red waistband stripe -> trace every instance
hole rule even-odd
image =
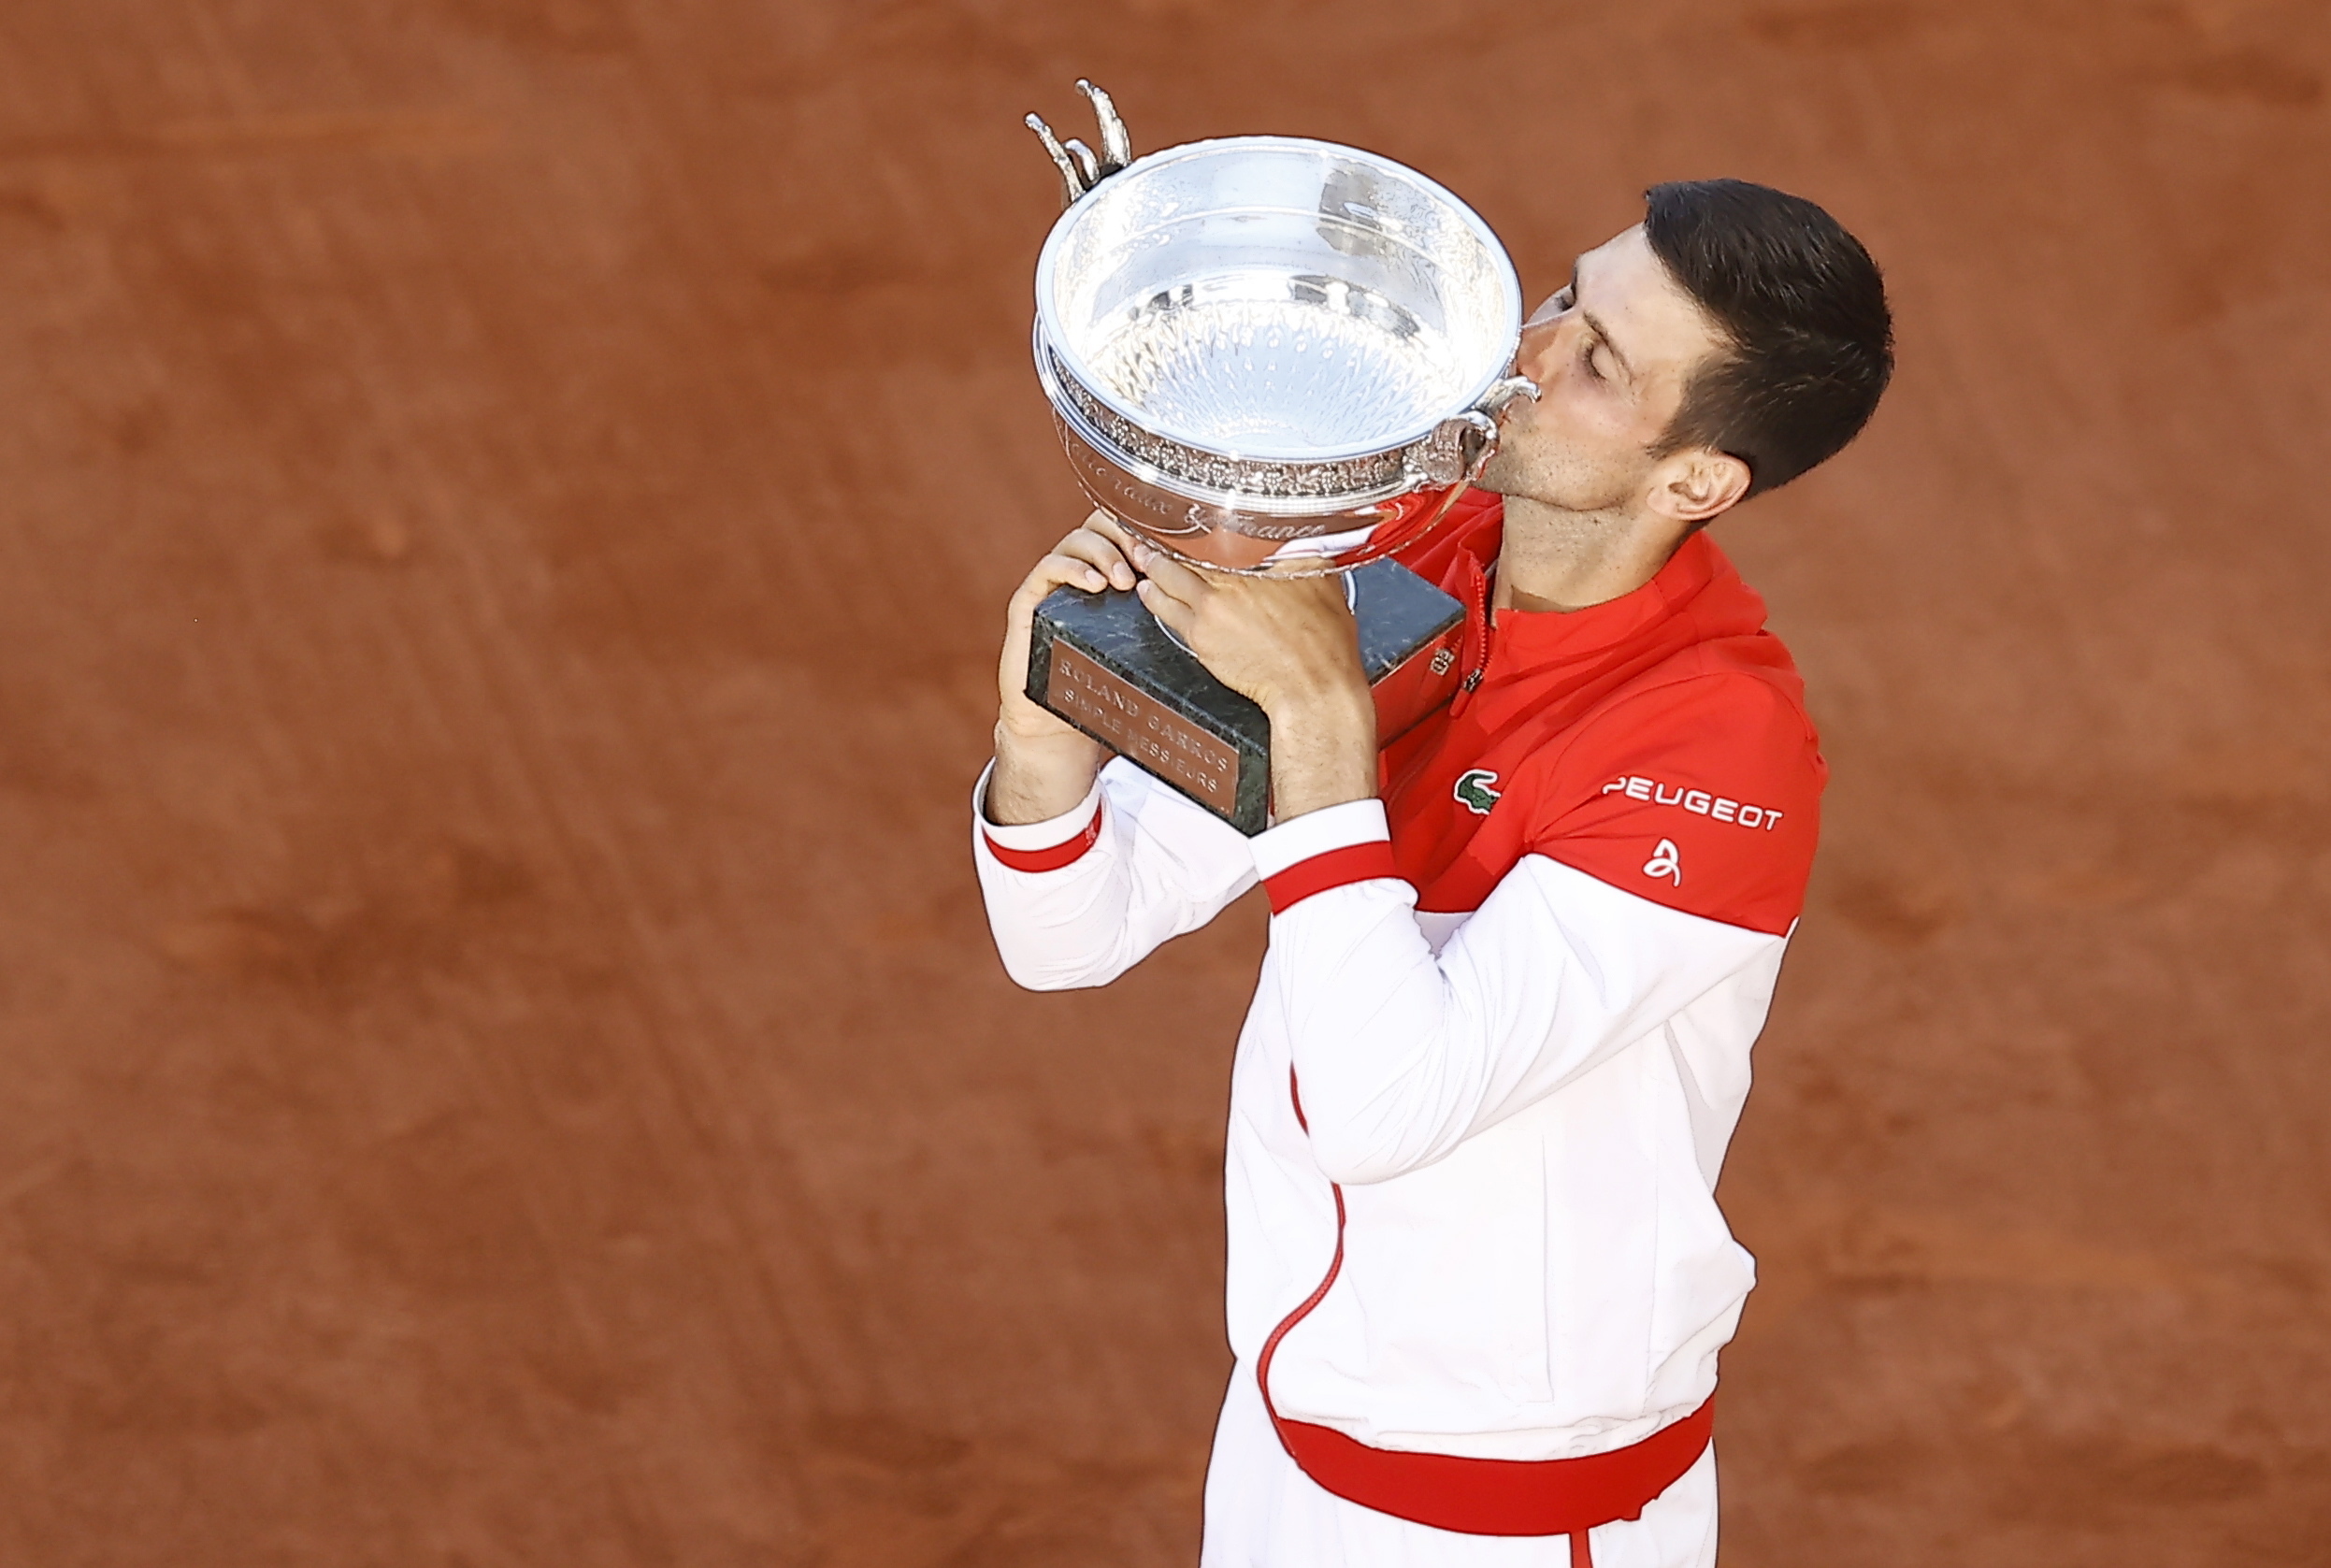
[[[1264,880],[1264,885],[1273,913],[1282,913],[1302,899],[1335,887],[1374,879],[1396,879],[1400,876],[1389,842],[1379,840],[1335,848],[1306,858]]]
[[[1097,802],[1091,819],[1078,834],[1061,843],[1037,850],[1012,849],[999,842],[992,832],[984,833],[989,851],[1000,864],[1018,872],[1042,872],[1062,869],[1077,861],[1097,843],[1101,829],[1102,809]]]
[[[1329,1492],[1372,1509],[1438,1529],[1480,1535],[1520,1536],[1576,1535],[1605,1523],[1633,1519],[1694,1465],[1713,1437],[1713,1395],[1698,1410],[1639,1442],[1616,1450],[1571,1459],[1536,1461],[1490,1460],[1373,1448],[1333,1429],[1273,1416],[1280,1441],[1303,1472]]]

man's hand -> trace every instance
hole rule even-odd
[[[1274,815],[1282,821],[1335,804],[1373,798],[1377,781],[1374,707],[1359,657],[1358,640],[1343,581],[1338,577],[1276,578],[1209,573],[1187,567],[1144,542],[1130,541],[1131,561],[1144,574],[1138,592],[1154,615],[1183,640],[1216,678],[1257,702],[1270,718]]]
[[[1026,697],[1033,613],[1038,604],[1057,587],[1067,585],[1091,592],[1134,588],[1137,577],[1127,560],[1132,542],[1109,514],[1097,511],[1038,562],[1010,600],[999,671],[1000,713],[995,734],[996,764],[985,807],[988,820],[1001,826],[1045,821],[1073,808],[1089,791],[1094,777],[1109,755],[1108,750]]]

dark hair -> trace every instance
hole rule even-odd
[[[1893,357],[1891,316],[1879,268],[1859,241],[1811,201],[1753,183],[1727,179],[1662,183],[1647,191],[1646,237],[1669,274],[1704,309],[1723,338],[1723,349],[1695,371],[1657,453],[1704,446],[1740,458],[1750,469],[1749,496],[1783,484],[1840,451],[1867,422],[1890,379]]]

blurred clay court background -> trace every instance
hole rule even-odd
[[[1078,74],[1114,89],[1141,148],[1261,130],[1354,141],[1433,172],[1504,234],[1536,298],[1663,178],[1735,173],[1816,196],[1872,245],[1898,298],[1902,373],[1867,437],[1831,467],[1719,525],[1806,669],[1834,770],[1822,856],[1722,1192],[1764,1275],[1727,1363],[1719,1440],[1732,1568],[2316,1564],[2331,1559],[2331,538],[2324,362],[2331,357],[2331,11],[2305,3],[1156,0],[1047,9],[995,0],[8,0],[0,34],[0,1561],[11,1565],[1049,1568],[1189,1564],[1222,1347],[1218,1167],[1228,1058],[1263,932],[1252,901],[1106,994],[1034,999],[1008,986],[989,952],[967,862],[967,792],[985,754],[1000,606],[1029,559],[1080,512],[1027,361],[1029,279],[1058,184],[1020,114],[1079,122]]]

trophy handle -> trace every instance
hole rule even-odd
[[[1475,482],[1500,443],[1495,414],[1518,396],[1538,397],[1540,389],[1530,378],[1513,375],[1495,383],[1470,410],[1444,421],[1416,447],[1406,467],[1417,479],[1431,485],[1472,484]]]
[[[1518,396],[1527,396],[1534,401],[1540,396],[1540,388],[1534,381],[1526,376],[1516,375],[1505,378],[1493,384],[1474,406],[1474,410],[1493,417]]]
[[[1023,121],[1039,137],[1062,178],[1064,210],[1108,177],[1123,170],[1132,160],[1130,136],[1109,94],[1087,79],[1080,79],[1075,85],[1093,106],[1102,147],[1098,154],[1083,141],[1073,138],[1062,142],[1041,117],[1031,111]]]
[[[1103,175],[1120,171],[1132,161],[1130,136],[1110,94],[1087,79],[1079,78],[1076,87],[1089,101],[1094,110],[1102,142]]]

